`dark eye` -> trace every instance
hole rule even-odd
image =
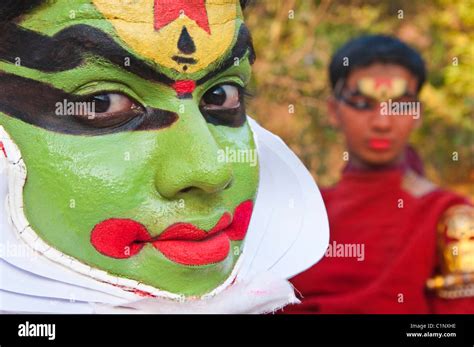
[[[225,85],[219,85],[211,89],[204,94],[201,104],[208,109],[232,109],[240,107],[240,92],[239,88],[233,85],[227,84]]]
[[[353,104],[355,108],[360,109],[370,109],[371,107],[371,103],[369,101],[365,100],[358,100],[353,103]]]
[[[231,84],[220,84],[209,89],[203,96],[200,103],[200,108],[203,115],[209,123],[217,125],[224,125],[234,127],[241,126],[245,121],[245,110],[243,97],[245,93],[244,88],[240,86]]]
[[[361,96],[354,96],[347,99],[345,99],[345,100],[347,104],[355,109],[360,110],[369,110],[373,108],[374,107],[374,103],[372,99]]]
[[[119,126],[136,117],[144,112],[144,108],[128,97],[122,94],[114,93],[98,94],[76,101],[76,109],[75,116],[77,120],[88,125],[99,128]]]

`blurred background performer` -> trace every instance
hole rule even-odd
[[[432,183],[424,176],[422,164],[414,149],[408,145],[409,136],[421,123],[421,109],[418,95],[426,77],[424,61],[416,51],[397,39],[387,36],[376,35],[359,37],[348,42],[334,55],[329,68],[330,78],[333,94],[327,102],[331,124],[340,129],[345,138],[349,158],[341,179],[336,185],[322,191],[330,223],[330,244],[324,259],[307,271],[293,278],[292,282],[302,297],[302,304],[285,308],[288,313],[474,313],[474,222],[473,207],[467,199]]]

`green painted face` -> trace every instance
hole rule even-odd
[[[27,170],[27,180],[23,190],[24,212],[31,227],[47,244],[91,267],[103,270],[112,276],[134,280],[157,289],[187,296],[197,296],[213,291],[229,277],[240,255],[258,184],[258,170],[253,136],[245,117],[243,90],[249,80],[253,53],[250,39],[243,23],[241,9],[236,1],[198,1],[191,7],[179,1],[166,13],[157,10],[169,1],[130,1],[109,5],[117,12],[105,13],[106,1],[59,1],[43,4],[15,22],[4,24],[10,43],[0,41],[0,89],[5,91],[0,98],[0,123],[19,148]],[[232,25],[232,38],[219,55],[213,58],[205,52],[219,44],[219,31],[227,28]],[[160,32],[165,29],[172,39],[159,56],[149,52],[150,42],[160,42]],[[232,12],[227,14],[231,20],[218,21],[215,5]],[[128,37],[131,32],[142,41],[142,46]],[[152,27],[145,30],[142,26],[149,20]],[[123,13],[125,18],[112,20],[117,14]],[[142,11],[147,20],[140,21]],[[217,41],[214,45],[205,40]]]

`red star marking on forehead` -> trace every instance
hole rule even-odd
[[[390,88],[392,87],[392,78],[388,77],[377,77],[379,78],[375,78],[375,86],[374,84],[375,89],[378,89],[383,86],[386,86]]]
[[[159,30],[170,23],[177,19],[182,13],[196,22],[199,26],[209,34],[210,34],[209,22],[205,5],[205,0],[154,0],[154,26],[155,30]]]

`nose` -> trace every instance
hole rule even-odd
[[[230,163],[220,160],[219,151],[220,147],[197,107],[193,106],[195,108],[190,112],[181,116],[173,128],[166,135],[157,147],[158,157],[155,176],[155,188],[161,196],[168,199],[174,199],[178,194],[196,192],[211,194],[215,194],[229,187],[233,179],[233,169]]]
[[[389,132],[392,126],[392,121],[391,116],[381,114],[381,112],[374,112],[371,117],[370,120],[370,124],[371,128],[377,132]]]

